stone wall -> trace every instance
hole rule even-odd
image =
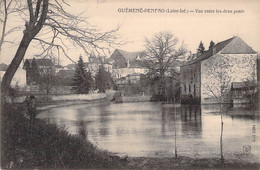
[[[195,64],[184,66],[182,66],[180,70],[181,74],[181,98],[183,98],[186,96],[191,96],[194,98],[198,98],[199,100],[200,96],[201,92],[200,93],[201,80],[200,71],[201,73],[200,63],[195,63]]]
[[[234,82],[243,82],[249,80],[257,80],[257,71],[256,64],[257,54],[224,54],[218,53],[201,62],[201,85],[202,83],[201,90],[201,104],[214,103],[219,103],[223,98],[225,103],[231,102],[231,97],[230,93],[231,83]],[[223,93],[226,97],[221,96],[221,92],[225,92]],[[226,90],[221,90],[221,86]]]

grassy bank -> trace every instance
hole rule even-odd
[[[220,159],[212,158],[197,159],[180,156],[176,158],[148,158],[144,157],[140,158],[129,158],[125,161],[116,156],[112,156],[108,153],[100,150],[87,141],[83,133],[82,136],[70,135],[67,131],[52,124],[48,124],[41,120],[37,120],[33,132],[28,129],[28,119],[26,119],[22,113],[25,112],[25,107],[21,104],[6,104],[3,109],[2,115],[1,142],[1,166],[3,169],[8,168],[19,169],[17,168],[29,169],[51,169],[105,169],[212,169],[259,169],[259,163],[251,163],[240,160],[225,159],[225,161],[221,163]]]
[[[2,111],[2,126],[1,130],[2,140],[1,146],[2,150],[1,157],[1,167],[4,168],[72,168],[110,168],[121,167],[118,157],[112,156],[105,152],[100,151],[83,137],[68,134],[68,132],[52,124],[47,124],[43,121],[37,119],[32,132],[28,127],[28,120],[20,113],[25,112],[24,105],[14,105],[6,104]]]

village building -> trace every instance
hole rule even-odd
[[[33,84],[37,84],[33,78],[36,74],[37,75],[36,71],[40,74],[38,75],[51,74],[55,74],[55,66],[51,59],[38,59],[32,58],[34,59],[26,59],[24,63],[23,69],[26,71],[26,84],[29,85]],[[33,69],[33,61],[35,61],[36,65],[37,65],[37,69]]]
[[[92,74],[92,76],[95,76],[96,75],[98,71],[100,66],[103,66],[105,70],[106,71],[112,73],[112,64],[109,63],[108,59],[104,56],[96,56],[93,54],[91,54],[88,60],[89,61],[85,63],[86,67]]]
[[[109,59],[109,61],[112,65],[112,76],[115,81],[116,84],[121,84],[134,83],[138,82],[139,79],[140,81],[140,75],[142,74],[146,74],[149,70],[143,66],[142,62],[144,58],[145,54],[145,52],[144,51],[138,52],[130,52],[118,49],[116,49],[112,54]]]
[[[237,36],[218,43],[211,48],[207,51],[206,51],[196,58],[184,64],[180,67],[181,81],[181,98],[182,102],[189,100],[196,101],[202,104],[219,103],[233,103],[235,98],[238,102],[238,103],[242,103],[245,92],[242,92],[246,89],[250,89],[247,82],[252,82],[257,80],[257,53],[247,44],[239,37]]]
[[[58,64],[57,64],[55,65],[54,66],[55,74],[56,74],[65,68],[63,67],[65,66],[62,66]]]
[[[65,66],[64,65],[63,70],[75,70],[76,65],[74,64],[69,64]]]

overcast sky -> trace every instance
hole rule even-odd
[[[144,37],[151,38],[154,33],[162,31],[171,31],[179,40],[184,42],[189,50],[195,53],[200,41],[204,43],[205,48],[208,49],[209,43],[212,39],[216,43],[232,37],[238,35],[256,51],[260,53],[260,3],[256,0],[249,0],[245,1],[237,0],[214,1],[204,0],[195,1],[181,0],[162,1],[140,0],[133,0],[129,1],[123,0],[98,0],[94,1],[88,0],[68,0],[72,7],[70,10],[74,13],[78,13],[81,11],[85,11],[84,15],[88,16],[90,23],[102,29],[107,30],[115,27],[119,24],[122,25],[119,33],[122,39],[132,42],[118,48],[129,51],[135,51],[144,50]],[[1,63],[3,62],[9,64],[16,51],[17,47],[5,44],[1,53]],[[134,8],[153,9],[160,9],[165,10],[165,12],[159,13],[128,13],[121,11],[126,8],[130,9]],[[81,53],[85,57],[87,56],[79,49],[71,50],[69,55],[76,61]],[[32,58],[33,54],[35,51],[31,45],[26,54],[26,58]],[[61,58],[62,66],[71,63],[70,61],[65,58]],[[14,35],[19,42],[21,38],[22,31]],[[167,9],[172,10],[179,10],[179,13],[166,13]],[[205,10],[213,10],[215,13],[205,13]],[[186,13],[181,13],[180,14],[180,9],[186,9]],[[202,13],[196,13],[196,9],[204,11]],[[228,10],[233,13],[224,13],[224,10]],[[216,10],[221,10],[223,13],[216,13]],[[240,13],[234,14],[238,9]],[[193,12],[187,13],[188,10]],[[110,50],[113,52],[114,48]]]

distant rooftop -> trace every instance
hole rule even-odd
[[[134,60],[139,56],[141,58],[145,56],[145,51],[134,52],[130,52],[119,49],[115,49],[118,50],[121,55],[127,60]]]

